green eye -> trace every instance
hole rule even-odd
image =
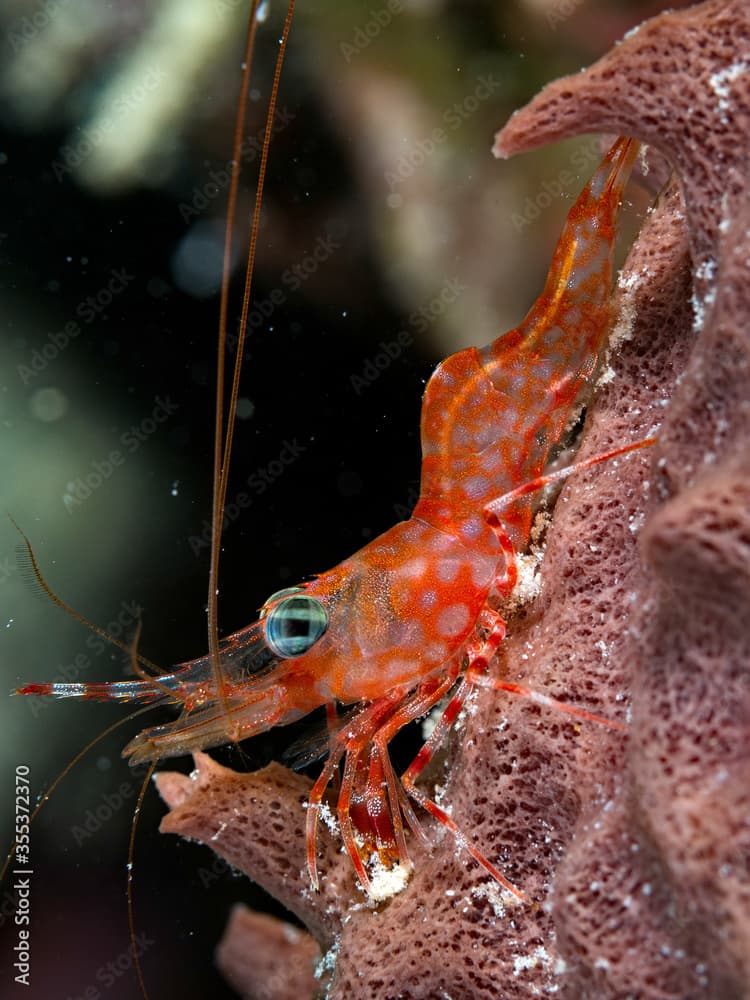
[[[317,599],[303,595],[287,597],[272,606],[263,615],[266,641],[274,653],[284,659],[299,656],[308,651],[326,631],[328,624],[328,616],[324,607]]]

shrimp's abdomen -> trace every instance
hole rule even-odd
[[[521,324],[480,349],[470,347],[448,358],[436,369],[425,390],[421,422],[423,460],[420,499],[414,514],[468,541],[476,531],[478,513],[494,499],[541,475],[601,362],[610,324],[614,244],[619,205],[639,145],[633,140],[622,138],[615,143],[572,208],[555,252],[545,288]],[[531,502],[523,500],[509,508],[503,522],[516,551],[527,547],[532,514]]]

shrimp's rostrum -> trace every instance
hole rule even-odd
[[[131,762],[153,761],[246,738],[336,703],[359,706],[330,736],[327,761],[310,795],[307,818],[307,860],[312,884],[316,887],[316,824],[327,786],[344,761],[337,807],[342,837],[363,888],[371,886],[366,866],[373,859],[388,867],[410,868],[404,819],[417,838],[425,839],[410,797],[458,835],[459,827],[414,784],[454,720],[471,686],[478,683],[532,696],[533,692],[489,678],[485,672],[506,631],[501,611],[516,582],[515,554],[528,548],[534,495],[603,358],[609,324],[614,242],[619,205],[638,148],[634,140],[618,138],[571,209],[555,252],[544,290],[521,324],[482,348],[468,348],[444,360],[427,383],[421,414],[422,467],[419,498],[413,513],[335,567],[270,597],[255,622],[226,639],[221,649],[218,679],[210,655],[193,660],[158,678],[99,684],[29,684],[20,693],[148,703],[174,703],[183,709],[176,721],[144,730],[124,749]],[[453,696],[431,736],[406,772],[397,778],[389,756],[388,743],[401,728],[430,710],[453,691]],[[509,891],[522,896],[462,832],[459,843]],[[561,705],[564,710],[591,719],[584,711]]]

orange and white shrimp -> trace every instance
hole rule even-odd
[[[447,733],[471,687],[478,683],[532,697],[587,719],[595,716],[486,675],[491,659],[506,632],[501,606],[517,584],[515,554],[527,548],[533,515],[532,494],[548,482],[571,472],[544,474],[601,362],[609,327],[613,250],[619,206],[638,147],[632,139],[617,140],[571,209],[556,250],[544,290],[522,323],[485,347],[464,349],[442,363],[427,383],[421,414],[422,469],[419,499],[412,514],[335,567],[267,599],[258,620],[226,639],[221,648],[159,676],[104,684],[62,683],[25,685],[17,693],[149,704],[175,703],[183,709],[176,721],[143,730],[123,751],[136,764],[244,739],[300,718],[318,707],[339,704],[358,707],[329,738],[327,761],[311,793],[307,817],[307,862],[312,886],[316,886],[316,823],[326,788],[344,761],[337,808],[343,840],[363,888],[370,887],[367,864],[373,854],[386,866],[410,867],[404,820],[419,838],[425,838],[409,799],[422,806],[455,834],[464,848],[509,891],[522,895],[414,782]],[[387,747],[397,732],[444,700],[453,690],[453,695],[428,741],[400,779],[394,772]],[[217,446],[217,469],[227,461],[226,445]],[[613,456],[650,442],[611,451]]]

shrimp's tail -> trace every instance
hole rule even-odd
[[[554,254],[544,290],[519,329],[537,349],[543,346],[546,356],[554,358],[557,342],[554,331],[561,328],[566,331],[575,329],[582,321],[595,335],[595,344],[588,343],[588,338],[567,338],[578,346],[583,345],[587,352],[596,353],[607,331],[607,323],[595,314],[596,306],[606,307],[610,304],[615,240],[618,215],[625,189],[641,145],[632,138],[620,137],[613,144],[572,207]],[[562,357],[563,370],[575,370],[572,359]]]

